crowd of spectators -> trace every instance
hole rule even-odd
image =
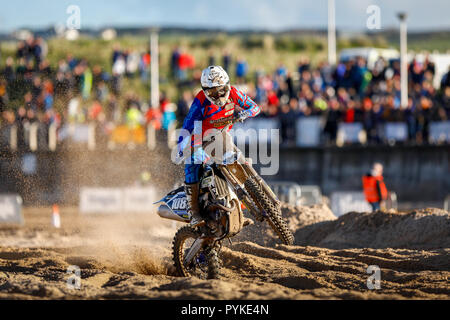
[[[145,107],[145,103],[133,92],[123,93],[123,79],[138,76],[144,83],[148,79],[150,60],[149,52],[139,53],[115,47],[111,59],[111,70],[106,70],[99,65],[91,64],[88,60],[79,58],[69,53],[65,58],[58,61],[57,65],[51,65],[47,57],[48,50],[46,42],[41,38],[31,37],[27,40],[18,42],[15,56],[7,57],[4,65],[0,66],[0,123],[17,126],[20,146],[23,142],[23,133],[32,123],[38,123],[47,128],[54,123],[59,128],[68,122],[82,124],[93,121],[103,125],[102,131],[109,135],[114,125],[136,121],[135,110],[140,110],[139,114]]]
[[[262,108],[261,118],[279,118],[283,143],[295,144],[297,118],[314,116],[320,117],[322,124],[322,143],[335,144],[339,122],[349,123],[360,122],[366,131],[369,143],[382,143],[379,129],[385,122],[402,122],[407,124],[409,141],[416,143],[427,143],[430,122],[448,120],[450,116],[450,75],[446,73],[438,90],[433,87],[435,68],[433,62],[426,60],[423,64],[415,60],[409,65],[409,97],[407,107],[402,107],[400,101],[400,61],[378,60],[373,69],[369,70],[366,61],[362,58],[341,62],[335,68],[324,62],[315,67],[306,59],[300,60],[297,70],[289,70],[281,62],[274,72],[259,70],[250,74],[248,64],[242,56],[234,60],[230,52],[225,51],[220,62],[210,53],[207,61],[201,64],[209,65],[220,64],[229,72],[237,85],[250,95]],[[124,50],[115,45],[111,58],[111,70],[106,70],[98,65],[92,65],[87,59],[80,59],[70,54],[53,66],[47,59],[47,46],[43,38],[32,38],[18,43],[16,56],[7,57],[5,65],[0,66],[0,111],[3,123],[16,124],[20,130],[31,123],[38,122],[48,126],[55,123],[59,128],[66,122],[83,123],[94,121],[100,125],[104,134],[110,134],[116,125],[124,124],[133,129],[140,126],[152,125],[156,129],[167,129],[177,120],[182,123],[198,90],[201,71],[191,55],[176,46],[168,59],[170,74],[168,78],[178,90],[178,99],[170,99],[162,91],[160,106],[154,108],[143,98],[133,93],[124,93],[122,89],[124,78],[139,78],[144,83],[148,83],[151,58],[150,53]],[[21,101],[14,109],[9,106],[11,101]]]
[[[280,119],[283,141],[290,143],[295,143],[297,118],[312,116],[321,117],[323,143],[335,143],[339,124],[360,122],[367,133],[368,143],[382,143],[380,128],[387,122],[406,122],[409,142],[422,144],[428,142],[429,126],[431,121],[445,121],[450,119],[450,77],[448,72],[443,78],[439,89],[434,89],[435,65],[427,59],[423,64],[413,60],[409,67],[409,94],[407,106],[401,106],[400,75],[400,61],[386,61],[380,57],[372,71],[367,68],[367,62],[362,58],[358,58],[340,63],[335,67],[331,67],[326,63],[322,63],[317,67],[312,67],[308,60],[302,60],[298,65],[298,69],[293,71],[280,64],[274,73],[266,74],[263,70],[256,72],[254,79],[248,83],[245,89],[249,94],[262,108],[262,117]]]

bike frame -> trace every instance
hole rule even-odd
[[[262,188],[276,206],[280,206],[281,203],[275,194],[267,184],[260,176],[253,167],[250,159],[245,159],[241,152],[234,143],[228,133],[229,128],[240,120],[237,119],[233,119],[222,129],[210,136],[210,141],[203,144],[205,148],[216,141],[217,137],[222,137],[222,141],[226,141],[227,145],[225,150],[230,150],[234,153],[240,155],[235,162],[231,164],[219,165],[218,166],[222,173],[233,186],[239,195],[239,190],[245,190],[244,185],[249,178],[254,178],[256,181]],[[228,135],[224,140],[224,135]]]

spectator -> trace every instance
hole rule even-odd
[[[450,87],[450,65],[448,71],[443,77],[441,83],[441,90],[444,91],[446,90],[446,88]]]
[[[81,89],[82,95],[84,99],[89,99],[91,94],[91,92],[93,85],[93,75],[86,61],[82,61],[82,69],[83,71],[81,77]]]
[[[192,106],[193,100],[193,96],[191,92],[189,91],[184,91],[182,96],[177,105],[177,118],[180,119],[185,119],[188,114],[191,104]]]
[[[177,107],[175,104],[171,103],[169,103],[166,107],[163,114],[162,125],[163,129],[168,130],[171,126],[176,120],[176,115]]]
[[[36,63],[36,66],[39,66],[43,58],[42,38],[37,38],[34,42],[31,49]]]
[[[142,82],[145,83],[148,81],[148,77],[150,72],[151,56],[149,51],[145,52],[147,53],[142,54],[141,59],[139,65],[139,69],[140,77]]]
[[[94,121],[98,121],[100,118],[100,116],[103,112],[103,108],[99,100],[95,100],[93,104],[91,106],[88,111],[88,114],[89,120]]]
[[[107,98],[109,94],[108,88],[107,87],[104,81],[102,81],[98,83],[96,87],[96,99],[102,102],[104,102]]]
[[[239,58],[236,64],[236,71],[237,83],[239,84],[243,84],[241,83],[245,82],[248,71],[248,65],[246,61],[244,60],[245,59]]]
[[[338,123],[341,119],[342,117],[342,113],[340,104],[336,98],[332,98],[329,102],[329,106],[326,117],[326,122],[324,130],[325,136],[326,141],[330,144],[335,142],[336,140],[338,127]]]
[[[7,81],[5,80],[1,80],[0,78],[0,113],[4,113],[2,112],[6,110],[7,105],[9,101],[7,89]]]
[[[372,171],[366,175],[362,177],[363,186],[363,190],[367,201],[371,206],[373,211],[380,210],[382,202],[387,200],[388,196],[388,192],[383,178],[383,166],[379,163],[375,163],[373,166]]]
[[[423,61],[415,58],[409,66],[409,98],[407,107],[400,106],[400,60],[388,62],[380,58],[372,69],[368,69],[367,62],[361,56],[332,66],[322,62],[314,67],[307,58],[301,58],[296,70],[290,70],[281,62],[273,71],[257,67],[251,82],[247,82],[249,66],[241,57],[235,65],[237,81],[241,89],[247,92],[262,108],[262,117],[278,118],[281,123],[283,143],[290,146],[295,140],[296,121],[299,117],[318,116],[323,126],[323,140],[329,143],[335,143],[338,125],[343,122],[354,123],[361,122],[367,134],[368,142],[372,144],[382,143],[382,129],[386,122],[406,122],[410,143],[428,143],[431,123],[435,121],[447,121],[450,117],[450,71],[443,76],[439,90],[434,88],[436,67],[428,56]],[[133,119],[134,108],[146,114],[146,123],[161,123],[160,127],[168,127],[174,120],[174,109],[176,118],[184,118],[192,102],[192,89],[197,86],[202,71],[195,68],[195,61],[192,55],[175,47],[169,62],[172,76],[177,82],[179,92],[183,92],[174,108],[165,94],[161,93],[161,109],[141,109],[142,100],[134,96],[130,98],[121,94],[128,78],[139,72],[141,82],[147,82],[151,59],[149,51],[141,53],[115,45],[111,57],[112,69],[110,74],[97,65],[90,69],[87,61],[69,54],[53,67],[46,58],[47,45],[43,39],[33,37],[18,43],[16,55],[6,58],[4,66],[0,66],[0,112],[12,105],[22,106],[28,114],[29,110],[45,122],[55,121],[56,110],[65,106],[64,114],[68,121],[84,122],[92,112],[93,105],[100,104],[104,110],[95,117],[100,121],[104,112],[106,121],[122,122],[122,105],[125,100],[125,112]],[[222,55],[224,69],[230,69],[232,62],[231,53],[226,49]],[[215,60],[210,50],[207,62],[215,65]],[[90,106],[89,111],[83,106]],[[80,95],[85,101],[80,101]]]
[[[118,76],[122,76],[125,74],[126,70],[126,60],[124,56],[123,55],[119,55],[121,56],[118,56],[115,62],[114,62],[112,70],[114,74]]]
[[[121,92],[122,84],[122,79],[120,75],[114,72],[111,80],[111,91],[115,96],[119,96]]]
[[[126,67],[126,71],[127,77],[132,78],[133,78],[136,73],[138,70],[141,59],[140,55],[136,52],[128,52],[127,56]]]
[[[295,133],[296,119],[295,114],[290,105],[286,104],[281,107],[280,123],[281,125],[281,137],[282,143],[284,146],[288,146],[295,142]]]
[[[3,77],[7,82],[8,83],[12,83],[15,79],[14,65],[14,61],[12,57],[8,57],[6,60],[6,64],[5,68],[1,71],[1,77]]]
[[[17,111],[16,119],[17,135],[17,145],[18,149],[22,150],[24,149],[26,145],[25,134],[25,124],[27,121],[27,111],[22,105]]]
[[[216,65],[216,60],[213,52],[211,51],[209,52],[208,61],[208,66],[212,66]]]
[[[120,50],[120,46],[119,44],[115,44],[113,50],[113,51],[112,55],[111,60],[113,66],[122,55],[122,51]]]
[[[179,66],[180,52],[179,47],[175,47],[172,53],[170,65],[172,78],[175,79],[179,79]]]
[[[162,127],[162,114],[160,108],[156,107],[152,108],[150,108],[147,112],[145,116],[145,120],[147,125],[152,125],[155,130],[160,130]]]
[[[228,50],[225,50],[223,54],[223,67],[226,72],[229,72],[231,65],[232,59],[230,54]]]
[[[135,103],[132,103],[128,109],[126,113],[126,122],[129,129],[134,130],[140,127],[143,122],[143,117],[141,112],[138,107]]]
[[[180,54],[178,64],[178,79],[179,81],[183,81],[187,80],[188,74],[187,75],[188,70],[194,68],[195,66],[195,62],[194,57],[190,55],[184,52]]]
[[[50,80],[45,80],[43,86],[43,94],[44,110],[47,111],[53,108],[54,100],[54,96],[53,98],[54,93],[54,89],[53,84]]]
[[[120,109],[118,101],[116,95],[110,93],[108,97],[108,101],[106,103],[106,108],[105,112],[107,120],[116,123],[120,123],[121,121]]]

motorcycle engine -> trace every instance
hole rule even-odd
[[[229,190],[227,182],[223,179],[215,174],[212,168],[209,170],[205,170],[201,180],[200,195],[200,204],[205,216],[207,216],[207,222],[212,232],[217,236],[222,232],[225,232],[226,221],[224,222],[226,212],[217,208],[217,204],[228,207]]]

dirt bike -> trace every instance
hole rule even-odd
[[[232,238],[241,232],[245,226],[252,224],[252,220],[244,218],[245,208],[259,222],[267,221],[284,245],[292,245],[295,239],[282,217],[280,202],[270,188],[254,169],[249,159],[245,159],[240,151],[234,144],[228,129],[240,119],[233,119],[221,130],[216,130],[203,145],[205,151],[209,145],[223,138],[222,143],[228,150],[222,158],[218,159],[211,164],[203,164],[201,174],[199,204],[206,223],[200,227],[194,228],[190,226],[186,226],[178,230],[173,241],[173,259],[178,276],[187,277],[195,276],[204,279],[215,279],[219,277],[221,265],[219,255],[224,240]],[[184,223],[190,223],[191,217],[188,211],[188,205],[184,187],[180,187],[170,193],[156,204],[161,204],[157,212],[160,217]],[[212,156],[216,153],[213,149]]]

